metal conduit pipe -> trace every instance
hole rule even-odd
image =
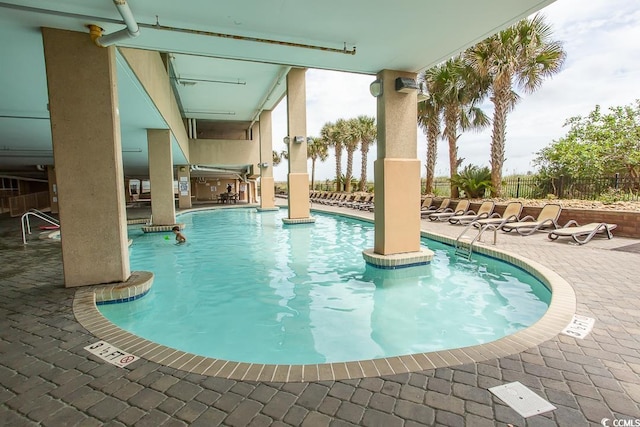
[[[97,46],[102,47],[106,47],[117,43],[123,40],[137,37],[140,34],[139,27],[132,13],[126,0],[113,0],[114,3],[123,20],[126,25],[126,28],[111,34],[104,36],[102,34],[103,29],[95,25],[89,25],[90,33],[90,37]]]
[[[356,45],[351,49],[347,49],[347,43],[344,41],[342,49],[322,46],[283,41],[246,36],[192,29],[167,26],[159,24],[158,17],[155,25],[147,24],[140,24],[141,27],[145,28],[168,31],[199,35],[247,41],[261,43],[265,43],[279,45],[289,47],[293,47],[317,50],[328,52],[352,55],[356,55]]]

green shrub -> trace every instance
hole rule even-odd
[[[487,167],[481,167],[473,165],[466,165],[461,172],[451,178],[452,183],[457,186],[460,190],[464,192],[465,197],[470,198],[483,198],[487,190],[491,190],[491,170]]]

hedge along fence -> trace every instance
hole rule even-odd
[[[542,178],[538,176],[514,177],[508,177],[503,180],[502,197],[531,199],[548,198],[550,194],[559,199],[577,199],[588,200],[605,199],[613,201],[619,200],[630,201],[640,201],[640,180],[621,176],[617,173],[616,176],[578,179],[568,177]],[[434,186],[436,196],[450,197],[450,183],[448,178],[436,178]],[[426,180],[422,179],[422,189],[425,185]]]

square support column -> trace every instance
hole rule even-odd
[[[272,136],[272,115],[270,110],[266,110],[261,113],[259,119],[260,156],[260,206],[259,210],[276,210],[275,203],[275,196],[273,172],[273,157],[272,153],[273,149]],[[266,166],[261,166],[266,164]]]
[[[430,261],[432,252],[420,248],[420,162],[417,157],[417,91],[402,92],[396,90],[396,78],[416,79],[416,74],[383,69],[376,77],[382,82],[382,95],[377,98],[377,159],[374,164],[375,182],[375,229],[374,248],[363,253],[367,263],[386,268],[395,268],[424,264]]]
[[[289,192],[288,203],[288,223],[302,223],[315,221],[310,216],[309,187],[309,179],[307,169],[306,114],[306,69],[292,68],[287,75],[287,105],[288,135],[290,139],[288,146],[289,159],[288,188]],[[295,141],[297,137],[299,142]]]
[[[126,281],[130,277],[120,126],[118,111],[115,48],[97,48],[87,34],[48,28],[42,28],[46,67],[51,125],[61,227],[62,251],[65,287],[73,287],[103,283]]]
[[[153,225],[172,225],[176,223],[175,214],[175,207],[173,181],[173,166],[171,144],[171,135],[169,130],[163,129],[147,129],[149,165],[149,171],[151,190],[151,196],[152,218]]]
[[[192,207],[191,196],[190,174],[189,165],[183,165],[177,167],[178,187],[178,207],[181,209],[188,209]]]

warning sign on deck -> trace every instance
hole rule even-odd
[[[583,339],[590,333],[595,323],[595,319],[584,316],[579,315],[575,314],[571,322],[562,332],[566,335],[568,335],[576,338]]]
[[[95,343],[84,347],[84,349],[106,361],[120,367],[124,367],[133,362],[139,359],[139,357],[133,355],[125,352],[104,341],[99,341]]]

